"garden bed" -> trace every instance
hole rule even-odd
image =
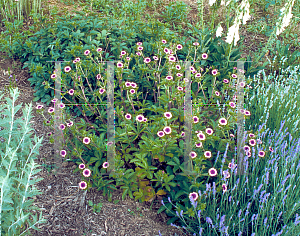
[[[20,95],[17,101],[16,105],[23,103],[22,108],[24,108],[26,104],[32,103],[32,126],[34,133],[39,137],[43,136],[44,138],[36,160],[37,164],[43,165],[43,171],[39,172],[36,176],[44,179],[36,184],[37,189],[41,191],[42,195],[36,195],[34,204],[43,211],[43,215],[49,222],[38,226],[42,231],[32,231],[33,235],[102,235],[158,235],[159,230],[164,235],[192,235],[182,228],[183,234],[180,230],[166,224],[169,218],[165,213],[156,214],[161,205],[160,198],[156,199],[152,203],[146,202],[142,203],[134,201],[127,196],[124,201],[121,199],[122,190],[114,191],[112,197],[112,202],[108,201],[107,196],[103,197],[102,191],[98,191],[94,188],[89,192],[86,193],[78,188],[78,184],[82,179],[80,172],[72,173],[76,166],[72,163],[64,163],[60,173],[55,176],[50,174],[47,170],[51,164],[50,158],[54,155],[53,144],[50,144],[47,134],[53,130],[43,125],[44,118],[37,113],[35,107],[38,105],[47,105],[40,101],[32,102],[34,91],[27,80],[30,76],[27,69],[21,69],[24,65],[17,59],[13,60],[6,57],[6,53],[0,52],[0,90],[4,90],[4,86],[9,85],[9,80],[7,72],[9,67],[16,77]],[[242,24],[240,31],[240,35],[245,37],[244,50],[242,56],[253,55],[258,48],[260,43],[265,44],[268,38],[264,35],[248,32]],[[197,12],[196,10],[197,6],[194,2],[190,1],[190,6],[192,9],[189,19],[190,23],[196,22]],[[99,205],[100,212],[94,212],[93,207],[89,205],[89,201],[92,201],[94,205]],[[56,5],[62,8],[64,4],[51,1],[52,2],[48,4],[52,7]],[[51,117],[45,108],[44,115],[48,120]],[[25,30],[33,23],[28,22],[23,25]],[[16,117],[22,117],[22,109],[17,112]],[[207,3],[204,11],[209,15]],[[290,52],[296,51],[296,47],[291,47]],[[3,97],[1,104],[7,103]],[[76,118],[74,123],[78,122],[80,118]],[[68,5],[68,11],[73,10]],[[4,97],[9,97],[7,92]],[[257,11],[258,16],[261,11]],[[267,57],[263,59],[267,62]],[[29,226],[25,224],[25,229]],[[280,35],[277,39],[281,39]]]

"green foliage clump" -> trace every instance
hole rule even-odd
[[[96,148],[81,144],[75,138],[76,150],[85,155],[81,157],[93,174],[89,180],[93,179],[93,185],[110,197],[112,191],[117,189],[114,185],[120,186],[123,190],[122,199],[127,195],[136,200],[145,201],[150,200],[156,196],[166,195],[166,190],[172,198],[179,202],[184,202],[186,206],[185,210],[192,214],[188,207],[189,199],[185,197],[194,189],[202,188],[203,182],[207,181],[207,168],[224,165],[218,157],[220,153],[226,152],[224,145],[228,140],[213,136],[205,146],[206,150],[214,148],[211,160],[206,160],[201,157],[199,162],[208,165],[203,168],[198,162],[195,172],[203,171],[201,178],[196,178],[178,175],[183,169],[183,154],[184,146],[178,135],[169,137],[172,139],[159,139],[154,134],[169,122],[162,119],[164,112],[169,111],[175,116],[170,122],[179,121],[179,125],[173,123],[172,128],[179,128],[178,132],[182,131],[183,117],[179,108],[173,107],[168,109],[169,98],[165,90],[161,92],[160,100],[155,100],[155,93],[150,93],[146,100],[142,95],[154,90],[156,82],[149,67],[142,65],[143,58],[135,56],[136,45],[129,47],[118,47],[123,51],[130,55],[129,69],[116,68],[117,79],[124,72],[123,77],[119,83],[115,80],[115,89],[117,93],[114,104],[117,115],[115,122],[116,126],[116,170],[121,176],[111,174],[110,177],[114,177],[116,183],[105,176],[99,179],[99,175],[104,174],[106,168],[101,168],[101,164],[107,159],[106,146],[103,142],[105,134],[107,134],[107,124],[105,124],[105,113],[101,112],[96,121],[84,111],[85,116],[92,124],[100,134],[95,135],[93,130],[87,131],[83,129],[79,131],[83,137],[90,136]],[[232,75],[232,68],[226,60],[233,61],[240,59],[239,49],[232,50],[230,55],[226,57],[228,53],[225,44],[217,38],[213,39],[209,31],[202,33],[194,28],[193,30],[199,34],[197,51],[191,49],[191,42],[187,43],[182,42],[177,38],[171,38],[172,43],[182,43],[183,49],[176,52],[179,60],[192,60],[197,55],[208,52],[209,56],[205,61],[198,56],[195,63],[197,70],[203,67],[206,74],[203,81],[205,92],[198,94],[200,88],[192,84],[191,88],[193,97],[195,97],[194,104],[199,97],[208,104],[216,98],[213,93],[214,76],[207,72],[212,68],[217,68],[221,79],[228,78]],[[101,65],[99,71],[95,70],[90,61],[85,61],[84,58],[93,58],[94,55],[98,55],[95,49],[90,49],[91,55],[85,56],[82,49],[79,53],[74,52],[72,60],[78,57],[83,58],[79,63],[66,63],[72,70],[62,73],[62,79],[67,82],[80,75],[77,65],[82,66],[88,80],[79,80],[83,85],[86,81],[86,86],[98,84],[96,80],[96,75],[103,72]],[[121,93],[125,83],[123,79],[136,83],[139,89],[138,96],[144,103],[134,101],[139,108],[138,113],[133,109],[126,110],[129,104],[123,105]],[[131,114],[143,114],[151,119],[153,127],[143,128],[138,125],[137,129],[132,121],[125,125],[121,113],[124,109]],[[156,42],[143,41],[143,57],[149,57],[163,53],[153,50]],[[218,130],[218,112],[212,116],[208,117],[208,122],[214,130]],[[248,77],[260,68],[250,69],[251,64],[245,65]],[[168,70],[164,66],[158,71],[163,78],[168,75]],[[224,87],[221,81],[217,81],[216,86],[219,91],[223,91]],[[91,103],[95,101],[91,94],[86,93],[87,100]],[[182,98],[172,93],[172,99],[177,99],[182,104]],[[234,149],[231,145],[228,157],[233,158]],[[208,126],[199,124],[195,129],[202,130]],[[67,147],[75,156],[76,152],[71,145]],[[220,104],[229,102],[223,95]],[[204,111],[200,116],[203,120],[208,111]],[[162,57],[162,65],[167,62],[166,58]],[[83,118],[80,127],[86,127]],[[81,160],[76,158],[75,163],[81,164]],[[168,84],[164,81],[161,81],[162,87]],[[228,132],[231,127],[226,127],[225,132]],[[205,206],[199,203],[201,209]],[[101,99],[105,101],[105,94]],[[88,108],[83,105],[82,110]],[[218,185],[218,192],[222,187]],[[230,116],[234,113],[229,110]],[[163,156],[160,150],[164,150]],[[225,164],[229,164],[230,158]],[[84,99],[78,100],[83,103]],[[73,127],[72,131],[77,130]]]
[[[175,23],[182,22],[186,21],[187,15],[187,10],[188,8],[186,4],[182,1],[178,2],[170,2],[168,6],[166,6],[166,8],[164,12],[162,12],[162,16],[165,21],[169,23],[170,22]]]
[[[48,221],[43,218],[41,209],[32,205],[34,199],[28,199],[42,193],[33,186],[44,178],[35,178],[34,175],[41,171],[41,169],[36,169],[40,166],[34,162],[35,157],[34,154],[39,154],[39,148],[41,145],[43,138],[37,139],[36,134],[34,137],[35,144],[33,146],[31,135],[32,128],[30,126],[32,103],[29,107],[26,103],[25,113],[23,109],[23,120],[20,118],[16,120],[14,116],[22,105],[14,106],[16,100],[19,94],[18,89],[13,90],[15,91],[10,91],[10,94],[14,99],[6,98],[7,103],[6,108],[1,104],[0,109],[2,116],[0,120],[0,124],[2,128],[0,131],[0,137],[3,137],[7,141],[3,143],[0,141],[0,155],[1,159],[0,166],[0,189],[1,193],[0,200],[0,228],[1,234],[8,235],[21,235],[20,231],[26,223],[30,224],[28,228],[21,233],[25,233],[30,229],[40,230],[35,225],[39,223],[45,223]],[[36,210],[40,211],[39,221],[37,219],[37,215],[33,215],[27,210]],[[23,130],[17,129],[20,126]],[[32,216],[32,221],[28,218]]]
[[[288,66],[287,68],[280,71],[278,76],[275,72],[266,76],[265,70],[259,71],[253,80],[253,90],[250,94],[246,94],[245,102],[246,108],[250,110],[253,117],[252,119],[246,121],[246,128],[252,129],[256,132],[259,128],[259,126],[265,124],[265,127],[271,129],[269,130],[278,132],[282,121],[285,121],[283,130],[287,129],[291,136],[295,139],[299,137],[300,121],[299,112],[297,108],[300,101],[300,97],[298,91],[300,90],[299,83],[300,79],[299,66],[293,67]],[[282,61],[282,67],[284,68],[284,65],[287,58]],[[261,76],[264,77],[262,81],[260,80]],[[276,57],[275,55],[273,62],[275,61]]]

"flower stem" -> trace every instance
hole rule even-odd
[[[130,100],[128,93],[128,90],[127,92],[127,97],[131,104],[134,112],[136,112],[135,108],[134,107],[133,102],[134,101]]]
[[[82,161],[84,163],[85,165],[85,163],[81,156],[77,150],[75,146],[71,140],[70,141],[70,142],[74,148],[73,150],[75,150],[77,152],[78,156]],[[70,151],[72,151],[71,149]],[[75,136],[74,135],[74,137],[75,137]],[[77,139],[78,139],[78,138],[77,137]]]
[[[228,67],[230,56],[232,48],[232,46],[234,42],[233,41],[230,45],[230,50],[229,51],[227,63],[227,67]]]
[[[90,127],[94,129],[97,135],[100,136],[100,134],[91,123],[87,117],[86,117],[85,113],[81,110],[80,106],[77,106],[77,107],[82,113],[85,119],[90,125]],[[73,98],[74,102],[76,102],[74,96]]]
[[[128,112],[128,111],[125,105],[125,103],[123,97],[123,90],[121,86],[121,81],[122,81],[120,77],[119,81],[119,85],[121,90],[121,99],[123,103],[123,106],[126,112],[127,114]]]

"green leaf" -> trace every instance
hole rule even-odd
[[[174,177],[174,175],[172,175],[168,177],[165,182],[170,182]]]
[[[123,133],[117,136],[119,136],[119,137],[127,135],[130,136],[130,135],[134,135],[134,133],[132,132],[125,133],[127,132]]]
[[[180,190],[177,194],[176,192],[175,198],[177,199],[181,196],[185,194],[187,194],[182,190]]]
[[[170,185],[167,185],[165,186],[168,191],[171,191],[170,187],[168,186]]]
[[[172,217],[169,221],[168,219],[167,225],[171,225],[170,224],[175,222],[178,218],[176,217]]]
[[[123,202],[126,196],[127,191],[128,193],[128,187],[121,186],[125,189],[124,190],[122,196],[122,198]]]
[[[167,202],[166,204],[165,202],[165,206],[163,205],[158,209],[157,214],[161,213],[161,212],[166,210],[167,209],[172,209],[172,207],[171,203]]]
[[[98,160],[95,164],[95,168],[98,168],[101,164],[101,160]]]
[[[169,153],[165,155],[172,157],[175,156],[171,153]]]

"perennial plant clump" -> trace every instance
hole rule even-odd
[[[281,121],[285,120],[285,127],[292,136],[294,138],[299,136],[299,121],[300,119],[297,107],[300,101],[299,90],[299,66],[292,68],[288,67],[279,71],[279,75],[276,76],[275,72],[267,76],[266,75],[264,70],[260,71],[253,79],[253,85],[254,87],[252,92],[246,95],[245,102],[247,109],[251,110],[253,117],[251,120],[247,120],[245,124],[248,129],[258,130],[259,125],[265,124],[270,130],[278,132]],[[282,58],[282,65],[287,58]],[[270,82],[272,78],[275,82]],[[259,79],[262,75],[263,80]],[[274,58],[275,61],[276,56]]]
[[[177,175],[183,168],[183,138],[185,134],[183,124],[184,118],[182,113],[184,102],[184,89],[190,79],[182,78],[185,71],[182,62],[176,63],[174,53],[184,47],[178,43],[177,47],[164,45],[168,42],[164,38],[158,46],[158,54],[153,56],[153,61],[148,57],[144,57],[137,61],[139,68],[140,61],[146,63],[157,75],[161,65],[160,50],[164,51],[163,56],[166,60],[168,74],[161,78],[148,75],[147,80],[153,80],[157,88],[152,99],[146,100],[147,92],[142,103],[133,99],[139,95],[137,83],[130,81],[129,78],[122,80],[122,70],[129,65],[130,58],[143,56],[143,43],[138,41],[136,55],[127,55],[126,51],[122,51],[120,56],[126,56],[125,61],[118,61],[116,71],[121,91],[117,92],[115,102],[118,119],[116,123],[116,144],[122,148],[116,150],[116,172],[120,175],[111,174],[116,180],[117,185],[123,189],[122,199],[128,194],[131,198],[135,195],[135,200],[148,201],[160,195],[166,195],[165,189],[179,202],[183,195],[190,196],[192,188],[203,189],[203,182],[217,182],[217,192],[226,192],[228,184],[222,176],[227,174],[229,169],[222,172],[223,165],[234,168],[235,142],[233,131],[233,127],[236,106],[234,98],[234,87],[239,86],[245,87],[245,83],[235,84],[237,77],[235,67],[232,73],[228,72],[228,77],[220,81],[217,80],[220,72],[212,66],[205,68],[206,62],[209,58],[209,53],[203,53],[200,59],[203,66],[199,67],[195,65],[188,68],[192,75],[192,81],[199,85],[193,94],[193,101],[208,104],[215,102],[220,107],[223,103],[223,111],[215,109],[208,119],[205,114],[209,114],[206,110],[199,107],[193,109],[192,121],[194,124],[192,142],[194,146],[189,154],[190,158],[195,164],[195,177]],[[111,181],[103,177],[99,180],[98,173],[104,173],[109,164],[105,155],[106,144],[103,140],[106,126],[93,123],[93,126],[104,132],[99,132],[101,140],[91,129],[88,133],[84,128],[80,132],[73,124],[72,120],[66,116],[68,130],[65,125],[61,124],[64,137],[75,137],[75,144],[71,142],[60,154],[64,157],[70,153],[80,158],[74,161],[80,165],[76,171],[82,170],[83,176],[87,179],[80,183],[80,188],[85,189],[93,185],[103,190],[109,197],[114,186],[108,185]],[[64,68],[65,75],[74,78],[74,89],[66,89],[62,94],[78,95],[79,90],[83,92],[82,97],[88,105],[81,75],[86,77],[91,93],[95,93],[94,98],[99,98],[99,103],[103,103],[105,99],[107,80],[107,74],[102,75],[102,61],[94,61],[89,49],[83,53],[95,62],[99,74],[96,75],[97,85],[101,88],[93,90],[92,86],[81,67],[84,61],[77,57],[73,62],[77,70],[75,74],[69,65]],[[225,152],[230,159],[218,160],[219,154]],[[248,141],[255,146],[255,134],[251,134]],[[264,157],[269,150],[261,150],[259,156]],[[188,216],[193,216],[192,208],[186,208]],[[251,114],[246,110],[240,110],[248,118]],[[245,151],[251,156],[249,146],[244,146]],[[84,143],[83,149],[78,148],[78,141]],[[199,204],[198,209],[205,210],[205,204]],[[95,51],[101,55],[104,49],[100,48]],[[225,115],[225,102],[228,106],[227,110],[229,114]],[[95,157],[87,156],[87,153],[94,153]],[[52,114],[55,109],[49,108],[48,112]],[[208,91],[202,89],[212,84]],[[91,151],[92,147],[103,152]],[[149,88],[153,88],[152,83],[147,83]],[[125,103],[123,90],[128,101]],[[187,198],[181,200],[190,204]],[[51,77],[55,79],[57,75],[53,73]],[[98,181],[90,183],[91,178]],[[66,106],[61,102],[61,109]],[[123,170],[124,165],[130,168]],[[36,107],[42,112],[42,107]],[[194,46],[200,45],[195,41]],[[85,156],[81,155],[86,149]],[[173,171],[169,165],[174,166]],[[155,61],[159,61],[158,66]]]
[[[42,193],[33,186],[43,178],[36,179],[35,175],[42,169],[36,169],[40,166],[34,162],[35,154],[39,152],[39,148],[43,139],[38,139],[35,134],[34,139],[35,144],[32,144],[32,139],[30,133],[32,130],[29,125],[31,118],[32,103],[23,110],[23,119],[15,119],[15,115],[22,105],[15,106],[15,102],[19,94],[18,89],[10,90],[10,95],[14,99],[6,98],[7,103],[6,107],[1,105],[0,108],[2,115],[0,122],[1,127],[0,136],[8,141],[4,143],[0,142],[0,155],[1,159],[0,174],[0,188],[1,192],[0,199],[0,235],[22,235],[30,229],[40,230],[35,225],[47,222],[42,216],[42,211],[38,208],[31,205],[34,200],[29,198]],[[28,211],[32,209],[40,211],[39,220],[37,220],[37,215],[32,215]],[[22,232],[22,227],[28,222],[29,227]],[[0,94],[0,100],[4,96]],[[31,215],[32,221],[30,220]]]

